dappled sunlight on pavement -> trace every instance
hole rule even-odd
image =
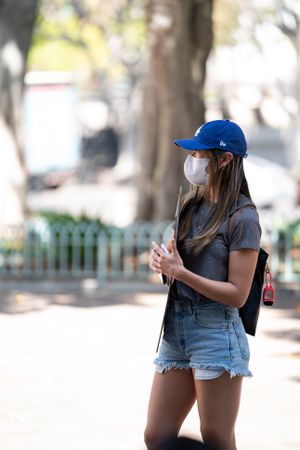
[[[78,290],[73,285],[73,290],[54,288],[52,294],[47,294],[44,288],[40,293],[37,285],[31,291],[8,293],[2,295],[0,321],[0,442],[3,449],[75,450],[84,448],[90,450],[143,450],[143,431],[146,419],[148,397],[154,369],[152,363],[165,301],[164,288],[139,284],[125,283],[89,292]],[[300,446],[299,415],[300,393],[300,355],[299,314],[296,301],[289,309],[261,308],[257,337],[249,338],[252,356],[250,367],[255,377],[244,381],[244,392],[236,431],[239,449],[299,450]],[[182,428],[182,433],[198,436],[198,419],[195,407]],[[18,311],[9,311],[13,302]]]

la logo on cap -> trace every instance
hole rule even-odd
[[[225,146],[224,147],[228,145],[222,140],[221,140],[219,145],[221,146]]]

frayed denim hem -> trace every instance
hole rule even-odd
[[[154,362],[157,372],[162,374],[169,370],[174,369],[183,369],[187,370],[192,369],[212,369],[216,370],[223,369],[229,373],[231,378],[238,376],[249,378],[252,378],[253,376],[252,372],[249,370],[237,371],[237,372],[231,369],[226,365],[209,363],[207,364],[192,364],[181,362],[161,362],[157,359],[155,359]]]
[[[156,372],[161,373],[161,374],[169,370],[174,369],[181,369],[190,370],[191,368],[189,364],[190,363],[172,362],[159,362],[156,358],[154,361]]]

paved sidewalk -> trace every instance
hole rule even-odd
[[[2,282],[0,289],[0,448],[5,450],[144,450],[143,437],[148,397],[153,373],[152,361],[165,300],[164,287],[135,283],[111,284],[100,290],[88,281],[81,285],[74,283],[17,283]],[[257,337],[249,338],[252,354],[251,367],[255,377],[245,381],[241,408],[236,430],[239,450],[300,450],[300,294],[295,291],[283,291],[277,308],[262,307]],[[198,418],[194,408],[183,426],[182,433],[198,436]]]

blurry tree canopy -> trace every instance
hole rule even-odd
[[[292,139],[288,144],[289,148],[289,156],[293,175],[297,182],[298,187],[297,196],[297,201],[300,205],[300,8],[299,1],[278,0],[276,5],[281,7],[276,12],[276,17],[277,25],[280,29],[290,40],[294,48],[296,55],[295,88],[294,86],[295,97],[297,105],[297,110],[294,119],[294,127]]]
[[[214,0],[213,18],[214,36],[214,47],[217,47],[219,45],[236,45],[236,40],[235,32],[239,25],[239,15],[242,5],[240,1],[224,0]]]
[[[29,66],[31,70],[44,70],[75,71],[80,73],[86,78],[95,75],[106,76],[113,79],[127,73],[139,58],[145,35],[145,27],[142,8],[140,0],[115,0],[107,2],[95,0],[41,0],[41,5],[34,33],[33,44],[29,56]]]
[[[38,0],[0,0],[0,93],[1,97],[0,106],[0,139],[1,143],[0,164],[1,172],[0,177],[1,187],[0,191],[1,199],[1,204],[0,222],[4,223],[21,222],[24,218],[26,212],[25,189],[26,172],[23,152],[22,123],[23,119],[22,115],[23,81],[26,69],[27,56],[30,45],[34,21],[36,17]]]
[[[87,70],[108,70],[111,75],[118,74],[124,70],[124,65],[133,64],[140,56],[144,49],[146,33],[145,20],[145,11],[146,0],[113,0],[109,2],[101,2],[97,0],[40,0],[39,14],[36,23],[33,38],[33,44],[30,51],[28,65],[31,70],[77,70],[83,67]],[[231,45],[235,43],[234,31],[239,26],[238,19],[241,3],[236,1],[233,5],[232,0],[215,0],[213,17],[214,27],[214,45]]]
[[[141,69],[145,63],[145,55],[146,23],[148,30],[149,71],[146,67],[145,98],[141,118],[144,123],[142,127],[142,147],[141,166],[145,169],[144,159],[152,161],[148,169],[150,171],[146,179],[142,170],[140,178],[146,183],[139,186],[140,199],[138,209],[138,218],[158,218],[169,217],[174,205],[173,197],[168,199],[163,192],[160,200],[153,200],[157,195],[157,190],[175,188],[182,177],[182,157],[177,157],[177,167],[170,176],[170,186],[165,188],[161,185],[164,171],[169,163],[161,164],[171,150],[173,138],[193,131],[204,119],[203,89],[205,78],[205,65],[212,43],[212,1],[178,1],[114,0],[110,2],[100,2],[96,0],[41,0],[41,6],[35,30],[33,44],[29,57],[29,67],[34,70],[63,70],[78,71],[91,74],[90,79],[95,81],[94,88],[125,74],[135,79],[143,76]],[[216,29],[216,43],[233,41],[232,31],[237,23],[238,7],[230,5],[230,0],[215,0],[214,25]],[[172,104],[167,107],[172,88],[177,94],[172,96]],[[171,26],[161,25],[160,20],[172,22]],[[157,184],[157,189],[148,187],[153,182]],[[158,146],[153,142],[154,138],[161,142]],[[172,128],[166,121],[173,122]],[[169,139],[168,145],[162,144]],[[169,46],[173,47],[169,54]]]
[[[147,22],[149,58],[144,90],[144,96],[142,112],[142,128],[141,133],[138,190],[138,209],[137,218],[145,220],[164,220],[173,218],[179,184],[184,184],[183,175],[183,162],[186,155],[184,151],[174,146],[173,142],[174,138],[192,137],[195,131],[204,120],[205,112],[203,93],[206,70],[206,62],[213,43],[213,31],[212,20],[213,0],[159,0],[148,0],[146,4],[146,18]]]
[[[298,203],[300,203],[300,4],[299,0],[271,0],[264,2],[257,0],[240,0],[240,21],[243,14],[246,25],[244,32],[245,36],[254,44],[259,52],[263,53],[262,38],[262,29],[266,26],[277,30],[289,43],[295,56],[295,70],[291,71],[292,75],[289,83],[283,83],[279,78],[274,86],[281,107],[289,118],[291,129],[286,138],[285,144],[286,152],[293,175],[299,185]],[[262,91],[268,91],[268,87],[261,85]],[[283,60],[280,65],[284,65]],[[275,40],[273,45],[276,46]]]

